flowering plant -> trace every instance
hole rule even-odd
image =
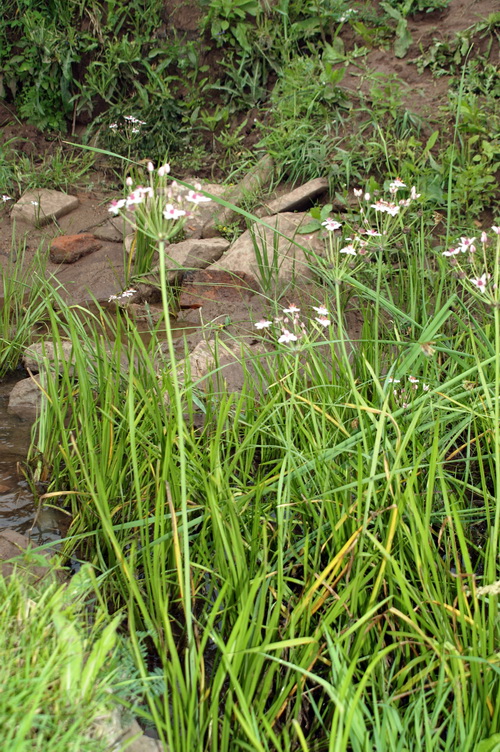
[[[181,233],[185,223],[200,204],[212,200],[200,192],[202,186],[196,183],[193,188],[179,184],[174,180],[169,180],[170,167],[167,163],[156,169],[152,162],[147,162],[148,184],[144,186],[130,176],[125,181],[127,194],[124,198],[112,200],[108,210],[114,216],[121,216],[135,234],[125,266],[127,271],[127,281],[133,266],[133,274],[140,275],[150,271],[153,256],[159,242],[166,244]]]

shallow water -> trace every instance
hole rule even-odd
[[[11,378],[0,381],[0,530],[9,528],[28,536],[37,545],[60,538],[58,513],[50,509],[44,509],[38,515],[30,489],[19,468],[19,463],[24,462],[29,447],[31,432],[31,423],[7,413],[8,396],[18,378]]]

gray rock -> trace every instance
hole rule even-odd
[[[143,732],[137,721],[134,721],[123,733],[112,748],[114,750],[122,748],[128,752],[165,752],[165,748],[160,741],[147,737]],[[119,747],[115,746],[119,743]],[[134,741],[128,741],[132,739]]]
[[[25,576],[33,583],[39,581],[55,571],[50,567],[48,556],[38,554],[35,561],[30,555],[28,550],[31,544],[29,538],[11,529],[5,529],[0,532],[0,575],[6,578],[11,576],[15,569],[17,574],[21,573]],[[61,580],[64,579],[60,572],[57,579]],[[43,559],[47,560],[47,564],[43,565]],[[42,559],[42,563],[40,564],[40,558]]]
[[[211,222],[216,214],[220,211],[221,207],[215,200],[215,198],[223,198],[231,189],[226,186],[220,184],[202,183],[202,191],[210,194],[214,197],[210,202],[202,203],[193,209],[191,214],[184,225],[184,233],[186,238],[199,238],[204,237],[202,234],[204,226]],[[201,182],[195,179],[189,180],[184,181],[191,184]],[[219,235],[219,232],[215,232],[214,235]]]
[[[64,363],[70,361],[72,353],[72,346],[71,342],[64,340],[59,344],[49,340],[42,342],[37,342],[30,345],[23,354],[22,361],[24,368],[34,373],[38,373],[42,370],[48,370],[53,371],[56,358],[58,362],[58,373],[63,373],[64,369]]]
[[[282,213],[261,219],[270,227],[256,223],[238,238],[226,254],[208,269],[221,269],[234,272],[244,272],[254,276],[260,283],[266,293],[278,294],[280,288],[292,282],[300,283],[314,275],[308,265],[308,255],[312,252],[319,255],[324,253],[325,245],[316,234],[308,235],[297,235],[297,229],[310,218],[307,213]],[[262,260],[262,268],[259,268],[259,263],[254,244],[257,244]],[[281,234],[276,234],[275,229]]]
[[[251,362],[254,357],[264,356],[266,352],[265,346],[261,342],[257,342],[253,339],[247,342],[241,341],[226,340],[226,341],[212,339],[208,341],[201,340],[186,359],[180,360],[177,367],[180,384],[184,384],[187,377],[199,388],[200,390],[218,392],[222,387],[226,393],[237,392],[241,390],[245,381],[245,370],[251,370]],[[157,361],[157,367],[161,376],[162,366],[161,362]],[[169,405],[170,397],[166,392],[165,397],[165,403]],[[217,371],[213,374],[209,373],[216,368],[217,361]]]
[[[315,198],[324,193],[328,188],[329,184],[327,178],[316,178],[277,198],[267,203],[263,201],[263,205],[256,213],[257,216],[271,215],[283,212],[302,210],[307,209]]]
[[[112,242],[121,242],[124,235],[124,222],[120,219],[107,219],[104,223],[94,228],[93,233],[95,237],[101,240]]]
[[[236,206],[240,205],[242,200],[246,195],[254,193],[271,179],[274,171],[274,164],[272,159],[269,155],[265,155],[245,176],[238,184],[224,193],[223,198],[227,201]],[[219,234],[219,227],[224,225],[231,224],[241,216],[231,208],[227,207],[219,207],[219,210],[213,214],[203,227],[202,232],[202,238],[214,237]]]
[[[42,395],[41,389],[34,379],[30,378],[26,378],[16,383],[9,396],[9,400],[7,409],[9,413],[17,415],[26,420],[35,420],[40,410]]]
[[[167,279],[171,284],[177,281],[181,273],[188,270],[204,269],[220,258],[230,245],[230,242],[218,236],[213,238],[203,239],[191,238],[182,242],[170,245],[166,249],[166,257]],[[159,267],[157,266],[152,273],[158,273]]]
[[[25,223],[35,227],[40,227],[72,211],[78,206],[79,202],[78,198],[59,191],[44,189],[36,189],[25,193],[13,207],[11,213],[11,219],[12,221]]]

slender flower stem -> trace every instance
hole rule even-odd
[[[159,244],[160,283],[165,325],[165,330],[171,367],[171,376],[173,388],[175,410],[177,421],[177,437],[179,452],[182,534],[183,570],[179,577],[182,590],[182,600],[186,623],[188,653],[190,657],[191,676],[195,676],[195,660],[193,649],[195,645],[193,632],[190,572],[190,550],[187,505],[186,454],[184,436],[184,425],[180,389],[170,320],[167,287],[166,272],[165,239],[160,239]]]

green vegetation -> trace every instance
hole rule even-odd
[[[117,639],[116,631],[122,616],[111,621],[102,609],[94,609],[92,626],[86,615],[91,596],[97,586],[90,567],[85,567],[67,586],[59,585],[48,577],[36,586],[28,584],[21,571],[7,580],[0,578],[0,650],[2,657],[2,669],[0,681],[0,736],[3,748],[16,752],[29,752],[50,749],[56,752],[104,752],[114,740],[112,714],[115,705],[110,691],[118,691],[118,665],[115,659],[109,660]],[[32,555],[33,560],[48,565],[44,557]],[[96,734],[99,723],[101,738]]]
[[[325,0],[212,0],[201,5],[200,25],[217,63],[209,69],[195,47],[165,29],[160,2],[42,3],[8,0],[12,29],[0,20],[3,85],[23,116],[44,127],[59,128],[85,111],[92,115],[92,146],[80,154],[59,152],[63,177],[98,158],[131,178],[135,191],[112,204],[117,215],[134,205],[137,232],[126,283],[148,272],[158,251],[163,317],[151,319],[149,337],[142,337],[126,307],[94,305],[84,318],[45,278],[43,252],[27,271],[20,262],[4,272],[5,301],[0,312],[0,375],[14,368],[36,325],[43,320],[43,338],[71,341],[71,358],[50,366],[58,377],[44,380],[40,410],[25,471],[40,503],[63,505],[73,521],[60,557],[90,561],[81,593],[67,612],[65,591],[51,586],[38,597],[46,615],[25,627],[20,650],[29,657],[50,623],[58,625],[29,685],[47,728],[69,733],[65,679],[87,714],[72,736],[84,735],[95,714],[118,703],[155,730],[167,749],[177,752],[365,752],[376,749],[392,752],[497,752],[500,748],[500,256],[498,172],[500,164],[498,86],[492,67],[500,20],[494,15],[446,43],[437,42],[412,64],[450,81],[448,101],[431,123],[409,110],[399,78],[367,67],[370,49],[383,44],[401,54],[409,49],[408,15],[445,6],[441,3],[384,3],[376,9]],[[234,176],[256,159],[247,142],[250,122],[255,153],[271,153],[278,177],[292,183],[323,175],[330,179],[332,204],[314,208],[304,232],[318,234],[324,251],[310,254],[287,294],[301,309],[277,299],[278,244],[266,249],[257,231],[253,239],[266,317],[247,332],[266,346],[240,358],[244,387],[229,394],[221,357],[228,335],[206,325],[205,340],[216,339],[213,370],[203,378],[177,370],[170,316],[176,293],[165,281],[166,242],[181,233],[185,207],[169,182],[166,158],[183,173],[217,161]],[[9,733],[43,734],[17,699],[15,648],[8,627],[27,601],[22,584],[2,584],[6,604],[0,612],[13,694],[8,708],[0,699],[0,730],[9,717]],[[40,165],[17,162],[9,145],[3,145],[0,174],[7,192],[53,180]],[[362,91],[342,87],[353,68],[364,78]],[[91,661],[96,654],[113,656],[109,673]],[[316,299],[297,303],[310,292],[310,271],[318,283]],[[123,633],[117,653],[113,640],[119,622]],[[101,749],[91,737],[77,749]],[[225,225],[221,231],[232,237],[238,227]],[[353,314],[361,328],[353,335]],[[343,28],[355,41],[344,43]]]

